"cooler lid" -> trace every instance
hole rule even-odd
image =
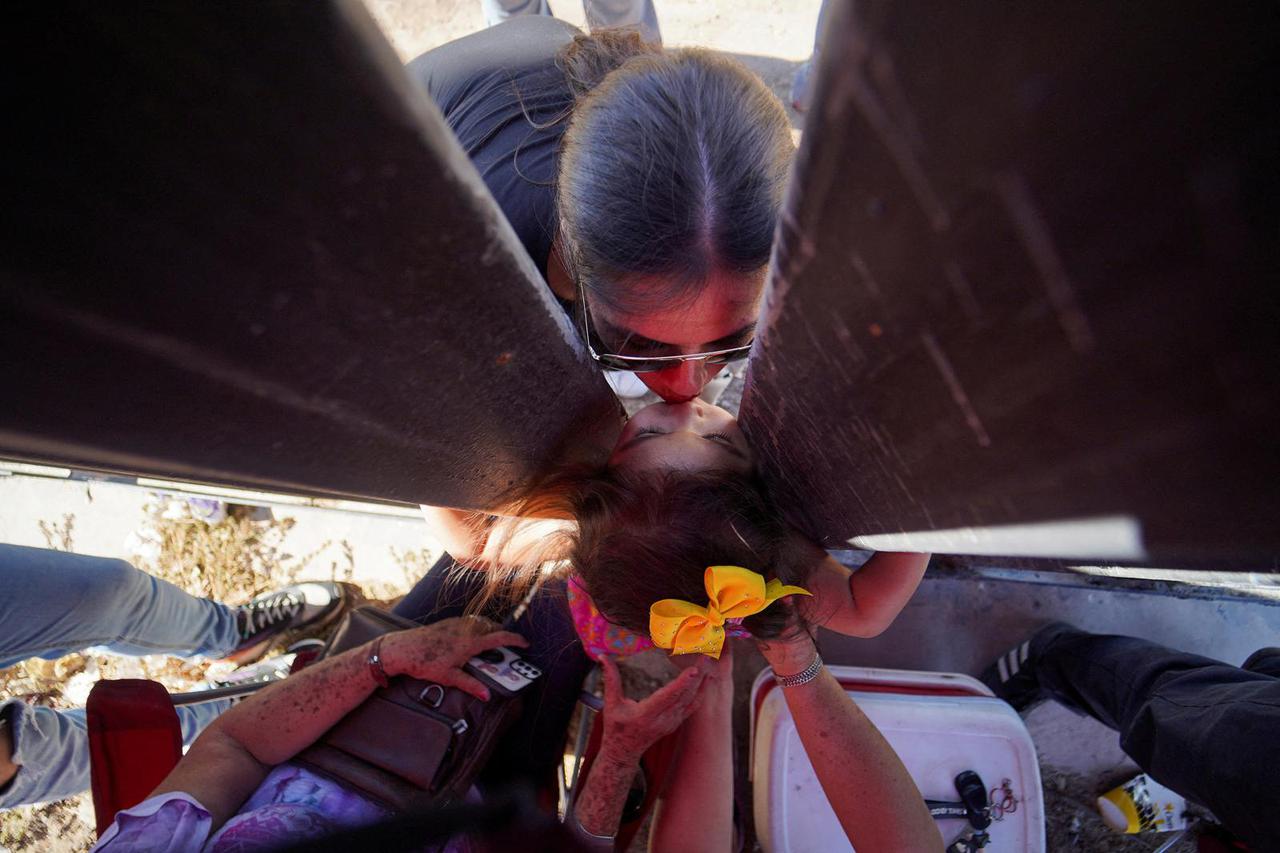
[[[967,676],[840,667],[830,667],[840,682],[864,688],[847,691],[893,746],[926,799],[958,801],[953,781],[956,774],[968,768],[977,772],[991,789],[1007,778],[1018,801],[1017,809],[990,827],[989,853],[1043,853],[1045,845],[1042,787],[1034,747],[1021,718],[1006,703],[982,694],[990,692]],[[780,690],[771,688],[772,680],[766,670],[753,692],[753,779],[756,827],[763,849],[769,853],[828,853],[852,850],[814,774]],[[964,820],[946,820],[938,823],[948,844],[965,830]]]

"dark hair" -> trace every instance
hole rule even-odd
[[[796,549],[792,534],[759,485],[751,479],[723,472],[626,474],[614,469],[578,492],[575,511],[579,529],[570,560],[600,612],[613,623],[647,635],[650,605],[663,598],[679,598],[701,605],[707,602],[704,580],[705,568],[714,565],[738,565],[790,584],[803,584],[809,564]],[[780,636],[789,625],[788,608],[774,605],[744,622],[753,635],[764,640]]]
[[[767,264],[793,149],[786,110],[765,84],[741,63],[715,52],[699,49],[667,50],[643,43],[634,31],[604,31],[578,36],[562,51],[559,61],[576,98],[562,142],[557,181],[557,206],[566,265],[592,296],[610,308],[635,314],[659,304],[692,299],[713,270],[747,274]],[[661,276],[662,287],[640,289],[625,286],[640,276]]]
[[[516,514],[573,518],[577,525],[554,544],[570,570],[578,574],[600,612],[611,622],[647,636],[650,605],[663,598],[678,598],[705,605],[704,569],[713,565],[739,565],[788,584],[804,584],[815,555],[787,526],[757,479],[725,471],[637,473],[611,468],[603,470],[561,471],[542,483]],[[759,639],[775,639],[790,626],[804,628],[804,620],[790,608],[775,604],[743,623]],[[538,573],[534,565],[504,564],[490,579],[490,594],[510,601],[521,596]]]

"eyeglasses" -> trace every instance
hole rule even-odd
[[[583,337],[591,357],[607,369],[640,373],[661,371],[688,361],[702,361],[710,365],[721,365],[743,359],[749,356],[751,344],[719,350],[685,355],[661,356],[631,356],[597,352],[592,343],[593,338],[584,288],[579,282],[579,297],[582,310]]]

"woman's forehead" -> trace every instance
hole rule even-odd
[[[737,274],[710,277],[692,298],[649,303],[644,311],[630,313],[592,305],[591,311],[618,333],[642,337],[656,342],[680,346],[699,347],[733,337],[755,322],[763,286],[764,270],[747,275]],[[639,279],[628,282],[627,286],[641,289],[660,288],[661,283],[653,280]]]

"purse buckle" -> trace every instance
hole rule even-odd
[[[428,684],[420,693],[418,697],[420,703],[428,705],[433,708],[439,708],[445,697],[445,692],[443,687],[438,684]]]

